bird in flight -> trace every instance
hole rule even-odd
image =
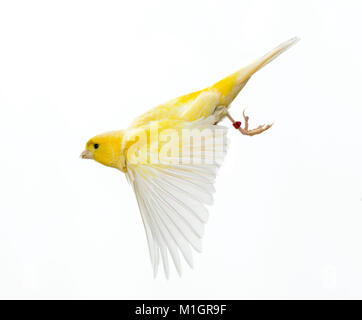
[[[268,130],[272,125],[262,125],[249,130],[248,119],[244,112],[244,125],[234,120],[229,111],[230,104],[246,84],[252,75],[298,41],[298,38],[291,38],[252,63],[205,89],[178,97],[156,107],[135,119],[126,130],[118,130],[100,134],[90,139],[81,155],[82,159],[92,159],[104,165],[124,172],[135,193],[146,234],[154,276],[156,276],[161,259],[167,279],[170,273],[169,254],[179,275],[181,275],[181,256],[185,259],[189,266],[193,267],[192,249],[201,253],[201,241],[208,218],[207,206],[213,203],[214,180],[225,155],[227,146],[227,128],[218,124],[223,118],[228,118],[234,127],[244,135],[253,136]]]

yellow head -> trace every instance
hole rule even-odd
[[[118,131],[114,131],[101,134],[96,136],[92,138],[87,142],[85,150],[81,153],[81,158],[86,159],[92,159],[106,166],[116,168],[124,171],[124,158],[122,154],[122,143],[123,131],[122,130]]]

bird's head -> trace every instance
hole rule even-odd
[[[86,159],[92,159],[106,166],[124,170],[124,158],[122,154],[122,145],[123,131],[113,131],[98,135],[92,138],[87,142],[85,150],[81,154],[81,158]]]

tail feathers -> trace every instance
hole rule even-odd
[[[274,49],[262,57],[258,59],[253,63],[247,67],[240,70],[241,75],[243,76],[243,81],[249,78],[256,72],[273,60],[300,40],[298,37],[294,37],[285,42],[284,42]]]
[[[281,44],[277,47],[252,63],[229,76],[214,84],[211,88],[217,90],[221,95],[221,105],[228,106],[243,88],[253,74],[270,62],[297,42],[300,38],[295,37]]]

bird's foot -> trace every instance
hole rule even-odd
[[[244,128],[241,127],[241,122],[239,121],[235,121],[228,112],[227,115],[227,116],[232,123],[234,127],[240,131],[243,135],[253,136],[261,133],[269,129],[273,124],[263,125],[261,125],[254,129],[250,129],[248,128],[249,124],[249,117],[245,115],[245,109],[243,112],[243,115],[245,123]]]

